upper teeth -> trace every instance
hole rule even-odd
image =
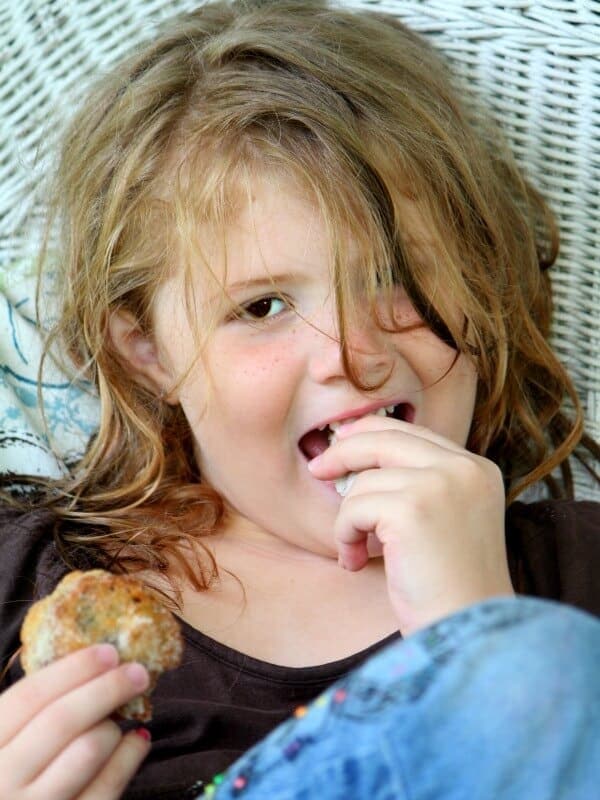
[[[354,418],[348,418],[341,421],[334,421],[329,423],[329,426],[326,425],[319,430],[324,430],[328,427],[332,430],[330,431],[336,432],[342,424],[349,424],[363,417],[356,417]],[[386,407],[382,407],[373,412],[368,412],[376,415],[383,416],[392,415],[395,407],[395,405],[391,405]]]

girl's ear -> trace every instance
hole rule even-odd
[[[142,331],[138,322],[132,313],[124,310],[119,310],[112,313],[109,319],[109,334],[113,345],[123,360],[131,367],[132,373],[136,381],[150,391],[163,398],[168,402],[177,403],[176,399],[168,397],[173,378],[170,372],[162,362],[154,339]]]

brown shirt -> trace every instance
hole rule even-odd
[[[301,668],[282,667],[251,658],[216,642],[182,621],[185,646],[182,666],[162,677],[153,696],[154,716],[150,726],[153,743],[151,754],[124,796],[129,800],[153,797],[159,800],[179,800],[197,793],[200,784],[224,769],[298,707],[314,698],[340,677],[399,635],[394,635],[349,658],[320,666]],[[600,616],[600,587],[593,577],[600,562],[600,504],[592,502],[543,501],[531,504],[515,503],[507,511],[506,530],[509,564],[515,588],[521,593],[562,601]],[[52,541],[52,515],[46,511],[35,511],[19,516],[12,510],[0,508],[0,672],[19,647],[19,629],[30,602],[50,592],[67,570]],[[17,659],[9,668],[0,689],[5,688],[23,675]],[[81,553],[77,558],[80,568],[91,568],[97,564]]]

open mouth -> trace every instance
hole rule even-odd
[[[332,438],[336,429],[340,426],[341,422],[333,422],[320,429],[312,429],[301,437],[298,444],[301,451],[307,460],[314,458],[322,453],[330,446]],[[398,403],[400,404],[381,408],[371,413],[375,415],[390,417],[395,419],[412,422],[414,418],[414,407],[408,403]],[[344,420],[345,423],[350,420]]]

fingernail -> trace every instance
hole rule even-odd
[[[141,664],[135,663],[131,663],[126,666],[125,671],[128,679],[135,688],[142,690],[146,688],[149,682],[149,677],[147,671]]]
[[[143,727],[141,727],[134,730],[135,734],[139,736],[145,740],[146,741],[151,741],[151,735],[149,730]]]
[[[115,647],[110,644],[104,643],[95,646],[95,655],[99,662],[107,666],[116,666],[119,662],[119,656]]]
[[[322,459],[320,455],[315,457],[310,461],[308,463],[308,469],[312,472],[314,468],[318,466]]]
[[[338,557],[338,564],[342,569],[346,570],[347,568],[342,558],[341,554],[339,554]]]

